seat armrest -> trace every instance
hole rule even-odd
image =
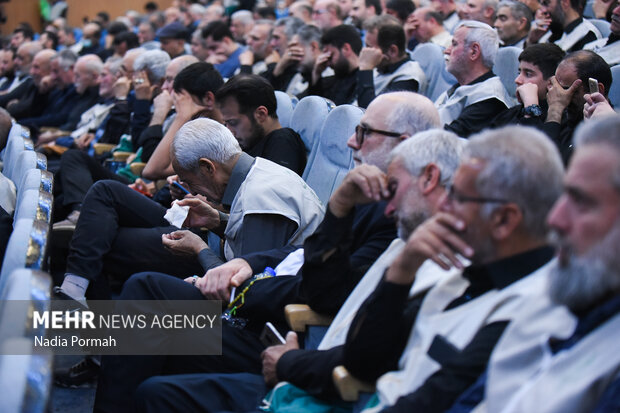
[[[129,156],[133,155],[133,153],[132,152],[128,152],[118,151],[113,153],[112,157],[114,161],[126,161]]]
[[[97,155],[101,155],[107,152],[109,152],[117,145],[112,144],[102,143],[96,143],[93,145],[96,156]]]
[[[290,304],[285,306],[285,317],[291,329],[297,332],[305,332],[308,326],[328,326],[332,323],[333,318],[318,313],[312,310],[308,305],[302,304]]]
[[[354,402],[358,400],[360,393],[375,393],[375,385],[360,380],[351,375],[345,367],[341,365],[334,368],[332,375],[335,386],[343,400],[349,402]]]
[[[139,176],[141,176],[142,172],[146,165],[146,163],[142,162],[137,162],[130,164],[130,169],[133,174]]]

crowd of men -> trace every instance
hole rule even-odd
[[[37,33],[25,22],[2,41],[0,64],[0,146],[4,146],[11,119],[29,129],[37,151],[45,153],[54,176],[54,240],[70,239],[54,295],[86,309],[89,300],[222,300],[222,355],[94,356],[55,372],[55,384],[69,388],[97,382],[95,412],[231,411],[534,412],[620,412],[620,173],[620,116],[609,101],[613,66],[620,63],[620,6],[616,0],[595,0],[588,10],[584,0],[430,0],[336,0],[202,3],[177,0],[165,11],[148,2],[143,13],[131,11],[112,20],[104,11],[77,29],[58,16]],[[350,104],[365,110],[348,142],[355,163],[324,205],[302,177],[310,160],[300,132],[279,123],[276,90],[295,100],[320,95],[329,107]],[[286,322],[284,306],[301,302],[332,321],[317,349],[306,348]],[[339,366],[374,390],[356,403],[345,400],[331,377]],[[133,153],[119,170],[95,146],[104,142]],[[12,207],[3,198],[0,208],[1,247],[10,233]],[[261,336],[267,321],[285,336],[285,343],[267,346]],[[179,227],[163,216],[181,206],[188,211]],[[519,66],[516,79],[501,79],[499,66]],[[128,166],[134,162],[146,163],[137,177]],[[230,308],[241,291],[243,305]],[[11,186],[0,173],[0,188]]]

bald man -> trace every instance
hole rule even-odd
[[[13,83],[9,88],[12,92],[0,95],[0,107],[6,107],[8,103],[22,98],[33,85],[32,80],[29,74],[31,64],[36,54],[43,49],[39,42],[24,42],[17,50],[14,57],[14,67],[15,77]]]

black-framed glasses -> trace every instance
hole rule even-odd
[[[511,202],[505,199],[489,197],[476,197],[464,195],[457,192],[454,188],[453,184],[449,184],[445,186],[448,199],[455,202],[460,203],[472,202],[473,203],[501,203],[503,204]]]
[[[356,141],[359,147],[361,147],[364,141],[366,133],[375,133],[383,135],[388,137],[392,137],[396,138],[402,136],[402,133],[373,129],[369,127],[360,124],[355,127]]]

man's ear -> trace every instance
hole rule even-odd
[[[400,53],[397,46],[393,44],[391,45],[390,45],[387,51],[387,55],[389,56],[390,60],[400,57]]]
[[[520,31],[525,30],[525,28],[528,22],[526,18],[524,17],[523,17],[519,20],[518,29]]]
[[[523,220],[523,216],[519,207],[514,203],[508,203],[500,206],[491,214],[491,223],[492,227],[491,232],[494,239],[500,240],[508,238],[520,225]]]
[[[253,115],[255,120],[258,124],[262,124],[269,118],[269,114],[268,109],[264,106],[260,105],[262,106],[257,107],[254,112]]]
[[[217,171],[217,166],[214,162],[207,158],[200,158],[199,161],[199,168],[201,172],[203,175],[211,178],[214,177]]]
[[[479,43],[475,42],[473,42],[470,47],[470,59],[472,60],[476,60],[480,55],[481,57],[481,48]]]
[[[439,167],[434,163],[430,163],[425,167],[419,180],[418,181],[420,190],[423,195],[427,195],[439,186],[440,182],[441,174]]]
[[[345,42],[340,50],[340,53],[346,58],[350,57],[351,54],[354,53],[350,45],[351,44],[346,43]]]
[[[215,97],[213,93],[214,92],[208,91],[204,96],[201,101],[201,105],[206,107],[209,110],[213,110],[215,107],[216,102],[215,101]]]

